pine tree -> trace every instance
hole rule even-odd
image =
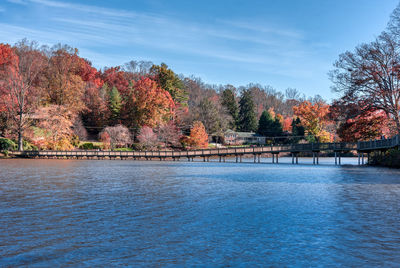
[[[267,136],[268,137],[272,136],[272,131],[274,123],[274,121],[271,115],[268,111],[263,111],[263,112],[259,120],[259,124],[257,133],[263,136]]]
[[[300,139],[301,140],[300,136],[304,136],[305,132],[305,130],[304,126],[302,126],[300,118],[297,118],[292,120],[292,135],[294,136],[293,141],[293,142],[297,143]]]
[[[113,87],[109,94],[109,108],[111,113],[110,118],[111,124],[117,124],[120,119],[120,113],[122,105],[122,102],[120,94],[116,87]]]
[[[283,127],[281,121],[276,116],[274,120],[271,115],[268,111],[263,111],[259,121],[258,134],[268,137],[275,137],[282,136],[283,131]]]
[[[164,62],[160,66],[154,65],[151,67],[150,72],[155,78],[161,87],[163,89],[169,92],[171,96],[175,103],[178,103],[183,106],[187,106],[188,96],[188,92],[185,91],[183,82]]]
[[[257,129],[257,121],[255,111],[254,103],[251,95],[251,91],[246,90],[242,92],[242,96],[239,102],[240,107],[239,114],[239,128],[241,131],[248,132],[255,132]]]
[[[235,131],[239,123],[239,110],[238,105],[236,101],[235,94],[233,90],[229,88],[227,88],[222,92],[221,101],[222,105],[226,108],[228,112],[231,116],[232,117],[232,121],[230,122],[229,127]]]

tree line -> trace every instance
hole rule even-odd
[[[271,87],[252,83],[245,86],[236,87],[232,85],[208,85],[198,77],[179,75],[164,63],[157,65],[148,61],[132,61],[120,66],[97,69],[93,67],[90,61],[79,56],[78,50],[67,45],[39,46],[38,42],[23,40],[14,45],[0,44],[0,137],[8,138],[15,141],[19,149],[24,149],[24,142],[41,149],[71,149],[81,146],[81,141],[98,139],[108,148],[114,148],[121,145],[134,144],[142,148],[153,148],[168,147],[177,148],[188,147],[199,148],[208,146],[209,136],[216,137],[218,141],[223,141],[224,133],[229,129],[242,132],[253,132],[266,137],[269,142],[317,142],[365,140],[397,134],[400,129],[400,29],[400,6],[392,14],[387,28],[373,42],[357,46],[353,52],[346,52],[340,55],[329,75],[333,83],[332,89],[341,95],[329,105],[320,95],[309,98],[294,88],[288,88],[283,93]]]

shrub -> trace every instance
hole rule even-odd
[[[381,154],[377,153],[372,153],[370,160],[370,165],[376,165],[389,167],[396,168],[400,168],[400,150],[396,149],[391,149],[386,152]]]
[[[133,149],[124,147],[125,148],[117,148],[113,150],[116,151],[120,151],[124,152],[129,151],[133,151]]]
[[[17,149],[17,144],[11,140],[6,138],[0,138],[0,151],[4,151],[15,150]]]
[[[24,150],[33,151],[37,151],[38,149],[38,147],[29,142],[25,140],[23,142],[23,148]]]
[[[84,143],[79,146],[79,149],[88,150],[94,149],[94,147],[93,143],[89,142],[85,143]]]

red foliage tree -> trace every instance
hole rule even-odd
[[[36,48],[37,44],[33,42],[29,43],[25,40],[16,45],[13,50],[9,45],[0,44],[0,73],[0,110],[7,112],[9,117],[14,123],[18,137],[18,149],[23,151],[23,133],[29,122],[29,116],[33,111],[38,103],[40,96],[40,91],[37,82],[38,76],[45,66],[46,62],[44,55]]]
[[[120,94],[124,96],[128,95],[128,90],[130,85],[129,74],[123,71],[122,71],[120,67],[114,67],[110,68],[107,68],[101,75],[102,81],[107,84],[108,88],[111,88],[116,87],[120,93]]]
[[[353,118],[349,119],[345,122],[341,124],[337,132],[341,140],[348,142],[356,142],[362,140],[369,140],[381,137],[383,135],[389,135],[389,130],[387,126],[391,124],[389,119],[385,113],[381,110],[382,111],[367,111]]]

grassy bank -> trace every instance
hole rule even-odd
[[[371,156],[370,161],[370,165],[377,166],[382,166],[394,168],[400,168],[400,150],[398,149],[391,149],[389,150],[381,153],[377,152],[372,153]]]

